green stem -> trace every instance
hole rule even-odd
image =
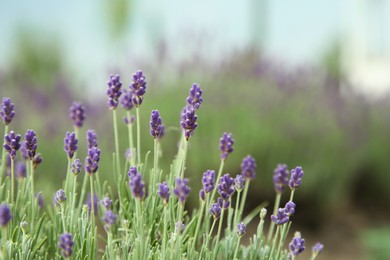
[[[78,210],[82,210],[82,207],[83,199],[87,190],[88,177],[87,173],[85,173],[83,181],[83,184],[81,192],[81,196],[79,198]]]
[[[276,241],[280,231],[280,227],[278,224],[276,231],[273,241],[269,257],[269,259],[272,259],[276,244]]]
[[[158,147],[157,142],[158,142],[156,138],[154,140],[154,163],[153,168],[152,183],[151,181],[152,185],[151,190],[152,190],[152,194],[154,194],[156,183],[155,183],[158,172]]]
[[[143,222],[141,206],[141,200],[137,198],[136,199],[136,212],[139,231],[140,243],[140,259],[143,259],[143,248],[144,237],[143,226]]]
[[[295,193],[295,189],[292,189],[290,194],[290,198],[289,201],[293,201],[294,193]]]
[[[136,155],[137,153],[137,159],[138,167],[140,167],[141,163],[141,139],[140,124],[140,120],[139,107],[136,107],[136,112],[137,130],[137,150]]]
[[[188,148],[188,141],[185,141],[184,145],[184,149],[183,152],[184,150],[182,161],[180,173],[180,177],[183,178],[184,176],[185,167],[187,154]]]
[[[131,119],[131,112],[129,111],[127,111],[128,125],[127,123],[128,128],[129,144],[130,153],[131,157],[130,158],[131,165],[132,167],[135,163],[135,156],[133,140],[133,124],[130,123]]]
[[[116,109],[113,109],[113,119],[114,129],[115,147],[117,169],[116,175],[117,179],[121,173],[120,159],[119,150],[118,130],[117,123],[117,116]]]
[[[91,210],[92,226],[92,230],[94,237],[95,235],[94,231],[95,229],[95,216],[94,199],[94,187],[93,178],[93,174],[91,174],[90,177],[90,187],[91,193],[90,197],[91,201]]]
[[[248,179],[247,178],[245,182],[245,186],[244,188],[242,200],[240,202],[240,208],[239,212],[238,219],[242,219],[243,212],[246,200],[247,195],[249,188],[250,180]]]
[[[11,158],[11,190],[10,188],[11,194],[11,202],[13,205],[14,201],[15,185],[15,180],[14,165],[15,163],[14,158]]]
[[[61,202],[60,206],[61,210],[61,216],[63,228],[63,232],[65,233],[66,231],[65,216],[63,203],[65,202]]]
[[[201,206],[199,211],[198,220],[195,232],[193,244],[193,249],[195,249],[197,240],[200,227],[200,226],[202,219],[203,213],[205,206],[205,201],[202,201]],[[208,196],[208,194],[205,195]]]
[[[3,145],[2,152],[1,162],[0,179],[0,186],[2,182],[1,183],[2,176],[4,176],[6,165],[6,152],[4,147]],[[8,134],[8,125],[5,125],[4,136]]]
[[[215,179],[216,183],[218,183],[220,178],[221,177],[224,166],[224,160],[221,160],[220,166],[218,172],[217,178]],[[210,208],[215,196],[217,188],[215,187],[212,192],[209,202],[209,204],[207,208]]]
[[[31,207],[32,213],[31,224],[32,230],[34,230],[35,218],[35,207],[36,207],[34,190],[34,173],[33,160],[30,160],[30,172],[31,190],[31,203],[32,201]]]
[[[282,249],[282,245],[283,247],[285,237],[288,224],[289,223],[284,223],[286,224],[283,224],[282,230],[280,235],[279,244],[276,256],[276,259],[279,259],[279,256]]]
[[[208,244],[214,228],[216,223],[218,219],[214,218],[214,220],[209,233],[206,239],[205,247],[208,248]]]
[[[219,225],[216,239],[215,248],[215,252],[214,250],[215,255],[214,255],[216,260],[217,255],[216,254],[218,250],[218,246],[221,232],[222,228],[223,219],[224,215],[225,209],[222,209]]]
[[[168,225],[168,213],[169,215],[168,208],[168,203],[164,208],[164,229],[163,233],[162,250],[162,259],[166,259],[165,253],[167,241],[168,235],[167,229]]]
[[[239,247],[241,238],[241,236],[239,236],[236,246],[236,247],[233,259],[234,260],[236,259]]]
[[[278,208],[279,208],[281,197],[281,193],[277,193],[276,195],[274,207],[273,211],[273,215],[275,215],[276,216]],[[267,240],[270,241],[273,235],[273,234],[275,223],[271,221],[270,228],[268,233]]]
[[[239,212],[238,212],[240,200],[241,191],[238,191],[237,194],[237,198],[235,207],[234,216],[234,223],[233,227],[236,227],[238,223],[239,219],[238,220],[239,214]]]

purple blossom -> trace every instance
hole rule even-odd
[[[37,166],[42,163],[43,159],[40,153],[38,153],[34,156],[33,161],[33,167],[35,170]]]
[[[195,113],[195,110],[191,107],[187,108],[185,108],[182,113],[181,120],[181,127],[183,128],[187,142],[191,136],[193,133],[193,132],[197,127],[197,122],[196,124],[197,116]]]
[[[324,245],[318,242],[312,247],[312,251],[313,255],[317,255],[321,253],[323,251],[324,247]]]
[[[97,172],[98,168],[98,164],[100,160],[100,149],[99,149],[96,147],[92,147],[92,148],[88,150],[88,156],[86,157],[85,164],[85,169],[88,175],[91,175]]]
[[[56,203],[59,205],[66,201],[67,199],[66,194],[65,196],[65,191],[63,189],[59,189],[61,190],[56,191],[55,196],[54,198]]]
[[[27,151],[24,145],[23,144],[20,148],[22,158],[25,160],[29,160],[29,156]]]
[[[94,130],[88,129],[86,133],[87,143],[88,149],[91,149],[93,147],[98,147],[97,138],[97,136]]]
[[[129,172],[130,182],[129,180],[129,185],[132,191],[132,193],[135,198],[142,199],[144,195],[145,191],[145,185],[143,181],[142,182],[142,177],[140,173],[138,171],[134,174]],[[133,168],[135,168],[135,167],[131,167],[130,171],[132,171]]]
[[[25,162],[17,162],[16,165],[16,171],[15,173],[16,177],[22,179],[22,178],[26,178],[27,173],[26,170],[26,166]]]
[[[140,70],[139,70],[133,74],[133,80],[129,87],[131,91],[132,95],[132,101],[135,106],[138,107],[142,104],[146,90],[146,85],[145,76],[144,76],[142,71]]]
[[[305,241],[301,236],[300,232],[296,232],[294,236],[294,237],[289,245],[290,252],[289,255],[290,259],[292,256],[296,256],[301,253],[305,250],[305,244],[304,246]]]
[[[241,167],[241,175],[247,180],[253,180],[256,176],[256,175],[255,171],[257,166],[254,158],[249,155],[242,160]]]
[[[10,124],[15,114],[14,108],[14,104],[12,103],[10,98],[8,98],[4,97],[0,106],[1,106],[0,111],[0,116],[1,116],[4,123],[6,125]]]
[[[33,160],[34,156],[36,155],[37,145],[37,138],[34,130],[27,130],[25,137],[24,148],[26,153],[26,157],[31,160]]]
[[[128,172],[128,176],[130,179],[134,176],[137,175],[138,172],[137,167],[133,166],[131,167],[130,168]]]
[[[289,180],[289,172],[288,168],[286,164],[278,164],[276,169],[274,170],[274,174],[273,179],[275,190],[278,193],[282,193],[284,189],[287,185]]]
[[[12,218],[11,210],[10,209],[8,205],[4,203],[0,205],[0,225],[1,227],[5,227]]]
[[[216,203],[212,204],[212,205],[210,209],[210,212],[212,215],[214,219],[218,219],[219,218],[221,214],[221,210],[220,206]]]
[[[21,135],[17,134],[14,133],[14,131],[10,131],[9,133],[5,135],[4,140],[4,144],[3,146],[6,151],[10,154],[11,159],[14,159],[16,155],[16,153],[19,149],[21,145],[20,146]]]
[[[297,166],[296,168],[291,170],[291,176],[289,182],[289,186],[292,190],[293,189],[299,188],[302,182],[302,178],[304,174],[304,171],[303,171],[301,166]]]
[[[105,212],[105,214],[102,219],[105,224],[105,229],[108,231],[110,228],[115,222],[117,218],[117,216],[111,211],[113,210],[109,210]]]
[[[66,136],[64,139],[64,149],[69,159],[72,159],[74,155],[78,148],[77,143],[78,145],[78,140],[76,137],[76,136],[75,132],[69,133],[70,132],[66,132]]]
[[[158,194],[160,198],[164,201],[165,205],[167,205],[170,197],[170,191],[169,187],[166,182],[162,182],[164,183],[160,183],[158,187]]]
[[[200,84],[194,83],[193,84],[190,90],[189,95],[186,100],[188,105],[188,106],[192,106],[195,110],[199,109],[199,108],[203,101],[202,95],[202,91],[199,85]]]
[[[134,106],[132,102],[132,93],[131,91],[127,91],[125,90],[123,94],[121,99],[121,103],[124,109],[127,110],[131,110],[133,107]]]
[[[179,177],[175,179],[175,183],[176,183],[175,187],[173,191],[175,195],[179,200],[182,203],[184,203],[189,194],[190,190],[189,186],[188,185],[188,179],[184,178],[179,178]]]
[[[99,200],[97,195],[96,192],[93,196],[93,198],[94,214],[96,215],[98,211],[98,202]],[[87,204],[88,210],[90,213],[92,209],[92,204],[91,195],[92,194],[88,193],[87,198],[85,204],[86,206]]]
[[[100,202],[100,204],[106,209],[104,210],[108,210],[110,209],[112,205],[112,200],[108,197],[103,198]]]
[[[75,102],[75,100],[69,110],[69,116],[72,121],[73,121],[73,125],[80,128],[81,127],[83,126],[83,123],[85,119],[85,107],[79,102]]]
[[[237,227],[237,232],[240,237],[246,234],[246,225],[242,222],[238,224]]]
[[[229,174],[225,174],[220,178],[219,183],[217,186],[217,190],[223,200],[227,200],[231,197],[230,196],[234,191],[234,186],[233,188],[234,183],[234,179],[230,177],[230,175]]]
[[[275,215],[271,215],[271,220],[277,225],[281,225],[289,221],[289,216],[284,208],[279,208],[277,212],[276,217]]]
[[[234,180],[234,185],[236,190],[240,192],[241,191],[242,191],[245,185],[245,180],[241,174],[238,174]]]
[[[175,224],[175,229],[176,233],[180,234],[184,231],[185,227],[184,223],[180,222],[182,221],[177,221]]]
[[[36,192],[34,195],[38,202],[38,204],[39,208],[43,208],[44,207],[44,203],[43,196],[41,192]]]
[[[233,148],[234,140],[231,133],[223,133],[222,137],[220,139],[220,143],[219,147],[221,155],[221,159],[224,160],[226,160],[227,156],[231,153],[232,153],[234,149]]]
[[[71,234],[69,233],[63,233],[60,237],[58,246],[59,246],[62,251],[62,256],[66,259],[70,258],[71,257],[73,253],[72,248],[74,244],[73,238]]]
[[[80,161],[80,159],[76,159],[71,165],[71,170],[74,175],[78,175],[80,173],[82,165]]]
[[[110,109],[116,109],[118,105],[119,101],[118,101],[122,93],[121,90],[122,82],[120,81],[120,77],[117,73],[117,75],[110,75],[110,78],[108,82],[107,83],[108,89],[106,93],[108,98],[108,103],[107,103]]]
[[[288,202],[287,202],[284,208],[285,209],[285,213],[289,216],[293,215],[295,212],[295,210],[296,206],[294,202],[290,201]]]
[[[150,123],[150,134],[156,139],[160,140],[164,133],[164,126],[162,123],[162,119],[158,110],[154,110],[151,112]]]
[[[135,116],[133,115],[131,115],[130,118],[130,120],[127,116],[123,117],[123,122],[127,125],[131,124],[130,125],[134,124],[135,120]]]
[[[215,171],[213,170],[207,170],[207,171],[203,173],[202,182],[203,189],[205,193],[209,193],[210,192],[214,189],[215,183]]]
[[[224,210],[229,208],[230,204],[230,200],[225,200],[220,197],[217,200],[217,204],[218,204],[220,208]]]

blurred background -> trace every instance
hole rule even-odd
[[[226,172],[237,175],[242,158],[251,153],[258,163],[257,179],[251,184],[248,212],[264,201],[272,205],[275,196],[272,181],[273,171],[278,163],[285,163],[291,168],[301,164],[305,172],[303,185],[296,194],[297,212],[293,219],[294,230],[301,229],[309,250],[318,240],[325,244],[324,259],[390,259],[390,171],[388,166],[390,149],[390,0],[339,0],[319,1],[301,0],[288,2],[283,0],[205,1],[125,1],[77,1],[56,2],[44,0],[25,2],[1,1],[0,44],[0,97],[11,97],[17,114],[10,128],[22,134],[28,129],[36,129],[44,162],[37,171],[37,185],[44,193],[47,204],[65,176],[66,156],[62,148],[65,132],[73,129],[67,111],[74,100],[84,102],[87,112],[87,118],[81,136],[89,129],[96,129],[101,147],[104,153],[99,173],[110,178],[112,166],[110,153],[114,151],[111,114],[106,105],[106,82],[110,73],[119,73],[125,86],[129,85],[133,73],[141,68],[147,76],[147,93],[141,109],[144,151],[152,149],[153,140],[148,135],[149,114],[152,109],[159,109],[168,130],[163,141],[163,168],[166,174],[177,151],[180,112],[193,82],[199,83],[204,92],[204,102],[198,114],[199,125],[191,141],[186,174],[192,186],[192,206],[196,206],[201,174],[208,169],[217,169],[219,163],[218,142],[223,132],[232,132],[236,141],[235,150],[226,163]],[[85,141],[83,137],[80,144],[80,159],[86,155]],[[120,128],[121,135],[127,136],[124,123]],[[127,139],[120,149],[125,152]]]

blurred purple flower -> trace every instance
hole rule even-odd
[[[100,202],[100,204],[106,209],[104,210],[108,210],[110,209],[112,205],[112,200],[108,197],[103,198]]]
[[[296,168],[291,170],[291,176],[289,182],[289,186],[292,190],[293,189],[299,188],[302,182],[302,178],[304,174],[304,171],[303,171],[301,166],[297,166]]]
[[[161,199],[162,199],[165,204],[166,205],[167,205],[170,197],[170,191],[169,187],[166,182],[162,182],[164,183],[160,183],[158,187],[158,194]]]
[[[271,220],[277,225],[281,225],[289,221],[289,216],[284,208],[279,208],[277,212],[276,217],[275,215],[271,215]]]
[[[133,107],[134,106],[132,102],[132,93],[133,92],[124,90],[121,100],[121,103],[124,109],[127,110],[131,110]]]
[[[304,246],[305,241],[301,236],[300,232],[296,232],[294,236],[294,237],[289,245],[290,252],[289,254],[289,258],[294,258],[291,256],[296,256],[301,253],[305,250],[305,244]]]
[[[239,236],[242,236],[246,234],[246,225],[242,222],[238,224],[237,227],[237,232]]]
[[[92,209],[92,207],[91,194],[89,193],[88,192],[87,198],[85,204],[86,206],[87,204],[88,210],[90,213]],[[97,195],[95,192],[93,201],[94,205],[94,214],[96,215],[98,211],[98,202],[99,200]]]
[[[92,148],[88,150],[88,156],[86,157],[85,164],[85,169],[88,175],[91,175],[97,172],[98,168],[98,164],[100,160],[100,149],[99,149],[96,147],[92,147]]]
[[[249,155],[242,160],[241,167],[241,175],[247,180],[253,180],[256,176],[256,175],[255,171],[257,166],[254,158]]]
[[[278,164],[276,169],[274,170],[274,174],[273,179],[275,190],[278,193],[282,193],[284,189],[287,185],[289,180],[289,172],[288,168],[286,164]]]
[[[190,189],[188,185],[188,179],[184,178],[176,178],[175,181],[176,184],[174,189],[173,191],[175,195],[179,200],[182,203],[184,203],[190,192]]]
[[[4,124],[6,125],[10,124],[15,114],[14,107],[14,105],[9,98],[4,97],[0,106],[0,115],[2,118]]]
[[[229,200],[230,196],[234,191],[234,186],[233,188],[234,183],[234,179],[230,177],[230,174],[225,174],[220,178],[219,183],[217,186],[218,192],[223,200]]]
[[[186,100],[188,105],[193,107],[195,110],[199,109],[199,108],[203,101],[202,95],[202,91],[199,85],[200,84],[194,83],[193,84],[190,90],[189,95]]]
[[[0,225],[1,227],[5,227],[12,218],[11,210],[10,209],[8,205],[4,203],[0,205]]]
[[[78,140],[76,137],[76,136],[75,132],[69,133],[70,132],[66,132],[66,136],[64,139],[64,149],[69,159],[72,159],[74,155],[78,148],[77,143],[78,145]]]
[[[234,185],[236,190],[238,191],[242,191],[243,187],[244,189],[245,184],[245,180],[241,174],[238,174],[234,180]]]
[[[15,169],[16,168],[15,176],[18,178],[23,179],[21,178],[26,178],[27,174],[26,169],[26,163],[24,162],[18,162],[17,161]]]
[[[130,182],[129,180],[129,185],[132,191],[132,193],[135,198],[142,199],[145,193],[145,185],[143,181],[142,182],[142,177],[141,175],[137,170],[134,174],[134,168],[136,169],[136,167],[132,167],[130,168],[132,169],[129,171]],[[130,172],[131,171],[131,175]]]
[[[69,233],[64,233],[60,235],[59,243],[58,245],[62,251],[62,256],[66,259],[70,259],[73,253],[72,248],[74,244],[73,238],[71,234]]]
[[[212,215],[214,219],[218,219],[219,218],[221,214],[221,210],[220,206],[216,203],[212,204],[212,205],[210,209],[210,212]]]
[[[78,175],[80,173],[82,165],[80,161],[80,159],[76,159],[71,165],[71,170],[74,175]]]
[[[154,110],[151,112],[150,123],[150,134],[156,139],[160,140],[161,138],[164,134],[164,126],[162,123],[162,119],[158,110]]]
[[[86,134],[87,142],[88,149],[91,149],[93,147],[98,147],[97,138],[97,136],[94,130],[88,129]]]
[[[73,125],[80,128],[81,126],[82,128],[85,118],[85,107],[79,102],[75,102],[75,100],[69,110],[69,116],[72,121],[73,121]]]

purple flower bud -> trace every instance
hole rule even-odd
[[[205,192],[202,188],[199,192],[199,196],[202,201],[206,200],[205,199]]]
[[[238,174],[234,180],[234,185],[236,190],[240,192],[241,191],[243,190],[245,184],[245,180],[241,174]]]
[[[37,145],[37,140],[36,135],[34,130],[27,130],[25,137],[24,148],[27,154],[28,159],[33,160],[34,156],[36,155]]]
[[[38,153],[34,156],[33,161],[33,167],[35,170],[37,166],[42,163],[43,159],[40,153]]]
[[[127,116],[123,117],[123,122],[127,125],[133,125],[135,121],[135,117],[136,116],[132,115],[130,116],[130,120]]]
[[[98,168],[98,164],[100,160],[100,149],[99,149],[96,147],[92,147],[92,148],[88,150],[88,156],[86,157],[85,164],[85,169],[88,175],[91,175],[97,172]]]
[[[15,173],[16,177],[21,179],[26,178],[27,173],[26,172],[26,164],[23,162],[17,162],[16,167],[16,171]]]
[[[233,188],[234,183],[234,179],[229,176],[231,175],[228,174],[226,174],[220,178],[219,183],[217,186],[218,192],[223,200],[227,200],[231,197],[230,196],[234,191],[234,186]]]
[[[284,208],[285,209],[285,213],[289,216],[293,215],[295,212],[295,208],[296,206],[294,202],[290,201],[288,202],[287,202]]]
[[[131,91],[127,91],[125,89],[121,99],[121,103],[124,109],[127,110],[131,110],[133,107],[134,106],[132,102],[132,93]]]
[[[291,189],[295,189],[300,187],[302,180],[303,174],[304,176],[304,170],[303,172],[302,167],[298,166],[296,168],[291,170],[291,176],[289,182],[289,186]]]
[[[237,232],[240,237],[246,234],[246,225],[242,222],[238,224],[237,227]]]
[[[8,205],[4,203],[0,205],[0,225],[1,227],[5,227],[12,218],[11,210],[10,209]]]
[[[221,155],[221,159],[224,160],[226,160],[227,156],[231,153],[232,153],[234,149],[233,148],[234,140],[231,133],[223,133],[222,137],[220,139],[220,143],[219,147]]]
[[[76,137],[76,136],[75,132],[69,133],[70,132],[66,132],[66,136],[64,139],[64,149],[67,154],[69,159],[72,159],[74,155],[78,148],[77,143],[78,145],[78,140]]]
[[[289,245],[290,253],[291,255],[296,256],[301,253],[305,250],[305,244],[304,246],[305,241],[301,236],[300,232],[296,232],[294,236],[294,237]]]
[[[24,145],[23,144],[20,148],[22,158],[25,160],[29,160],[29,156],[27,151]]]
[[[144,182],[142,181],[142,177],[140,173],[137,171],[134,175],[134,168],[136,169],[136,167],[132,167],[131,166],[129,173],[130,181],[129,180],[129,185],[132,191],[132,193],[135,198],[142,199],[144,195],[145,191],[144,185],[145,186]],[[133,173],[130,174],[130,171],[131,172]]]
[[[164,133],[164,125],[162,124],[162,120],[160,114],[158,110],[154,110],[151,112],[150,123],[150,134],[156,139],[160,140]]]
[[[221,210],[220,206],[216,203],[212,204],[212,205],[210,209],[210,212],[214,218],[214,219],[218,219],[219,218],[221,214]]]
[[[38,204],[39,208],[43,208],[44,207],[44,203],[43,196],[41,192],[36,192],[34,195],[38,202]]]
[[[175,229],[176,233],[181,234],[182,234],[183,230],[184,232],[185,227],[184,223],[183,223],[180,221],[179,221],[175,223]]]
[[[97,138],[97,136],[94,130],[88,129],[86,133],[87,143],[88,149],[91,149],[93,147],[98,147]]]
[[[73,121],[73,125],[80,128],[81,127],[83,126],[83,123],[85,119],[85,108],[81,103],[77,102],[74,101],[72,105],[69,110],[69,116],[72,121]]]
[[[169,187],[166,182],[162,182],[164,183],[160,183],[158,187],[158,194],[160,198],[164,201],[165,205],[167,205],[170,197],[170,191]]]
[[[71,170],[74,175],[78,175],[80,173],[82,164],[81,163],[79,159],[76,159],[71,165]]]
[[[284,208],[279,208],[277,212],[276,217],[275,215],[271,215],[271,220],[277,225],[281,225],[289,221],[289,216],[286,212]]]
[[[255,171],[257,166],[254,158],[249,155],[243,159],[243,160],[241,164],[241,174],[245,179],[249,180],[253,180],[256,176],[256,175]]]
[[[118,105],[119,101],[118,101],[122,93],[121,90],[122,82],[120,82],[120,77],[117,73],[117,75],[110,75],[110,78],[108,82],[107,81],[108,89],[106,93],[108,97],[108,103],[107,103],[110,109],[116,109]]]
[[[110,228],[115,222],[117,218],[117,216],[110,210],[109,210],[105,212],[105,214],[102,219],[105,224],[105,229],[108,231]]]
[[[184,203],[189,194],[190,190],[190,189],[188,186],[188,179],[184,178],[176,178],[175,181],[176,184],[174,190],[173,190],[175,195],[179,200],[182,203]]]
[[[4,144],[3,146],[6,151],[10,154],[11,159],[14,159],[16,155],[16,153],[19,149],[21,145],[20,144],[21,135],[17,134],[14,133],[14,131],[10,131],[9,134],[5,135],[4,140]]]
[[[215,171],[213,170],[207,170],[207,171],[203,173],[202,182],[203,189],[205,193],[209,193],[210,192],[214,189],[215,183]]]
[[[131,167],[130,168],[128,172],[128,176],[130,179],[134,176],[137,175],[138,172],[137,167],[133,166]]]
[[[94,215],[96,215],[98,212],[98,202],[99,200],[97,195],[96,192],[93,196]],[[85,202],[85,206],[86,204],[88,208],[88,210],[90,213],[92,209],[92,204],[91,195],[92,194],[88,193],[87,198]]]
[[[112,200],[108,197],[103,198],[100,202],[100,204],[106,209],[104,210],[108,210],[110,209],[112,205]]]
[[[202,95],[202,91],[198,83],[193,83],[186,101],[187,101],[188,106],[192,106],[195,110],[199,109],[199,108],[203,101]]]
[[[318,242],[313,246],[312,251],[313,255],[317,255],[321,253],[323,251],[324,247],[324,245]]]
[[[230,200],[225,200],[220,197],[217,199],[217,203],[222,210],[225,210],[229,208],[230,204]]]
[[[278,164],[277,168],[274,170],[274,174],[273,179],[275,190],[278,193],[282,193],[284,189],[287,185],[289,180],[289,172],[288,168],[286,164]]]
[[[71,234],[69,233],[63,233],[60,237],[59,244],[58,244],[60,248],[62,251],[62,255],[65,259],[69,259],[72,255],[73,253],[72,248],[74,244],[73,238]]]
[[[196,128],[197,126],[196,119],[197,121],[197,115],[195,114],[195,110],[191,107],[187,108],[185,108],[182,113],[181,120],[181,127],[183,128],[187,142],[191,136]]]
[[[65,194],[65,191],[61,189],[59,190],[55,193],[55,202],[59,205],[67,200],[67,198]]]
[[[2,118],[5,125],[6,125],[10,124],[15,114],[14,108],[14,104],[11,102],[10,98],[3,98],[1,105],[0,111],[0,115]]]
[[[142,71],[140,70],[139,70],[133,74],[133,80],[129,87],[132,94],[132,101],[135,106],[138,107],[142,104],[146,90],[146,85],[145,76],[144,76]]]

